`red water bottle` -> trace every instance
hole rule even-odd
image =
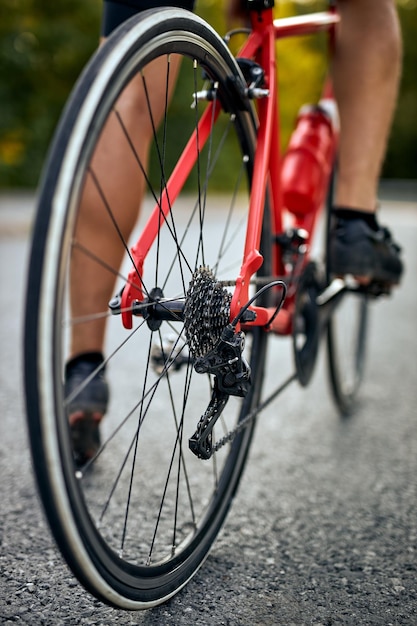
[[[334,160],[338,130],[338,117],[335,103],[331,100],[321,100],[317,106],[307,105],[301,108],[298,117],[296,127],[291,137],[282,165],[282,185],[284,206],[297,217],[301,217],[320,207],[324,201]]]

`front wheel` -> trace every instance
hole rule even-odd
[[[358,399],[358,393],[363,379],[367,344],[369,316],[369,299],[366,293],[353,286],[345,290],[327,324],[327,347],[328,365],[330,386],[334,400],[342,416],[346,417],[352,414],[356,407]],[[334,277],[329,266],[329,249],[331,233],[331,212],[329,205],[326,224],[326,271],[328,284]],[[330,206],[332,199],[334,178],[333,176],[329,197]]]
[[[106,305],[78,313],[84,301],[74,299],[74,258],[86,276],[112,275],[115,295],[125,283],[132,264],[118,201],[125,191],[113,183],[120,159],[134,166],[128,189],[145,187],[142,213],[134,238],[146,229],[150,213],[157,224],[157,236],[148,242],[143,269],[137,268],[137,281],[149,301],[154,295],[186,306],[190,283],[199,271],[212,275],[224,291],[233,289],[243,252],[257,128],[251,109],[239,101],[236,85],[242,78],[236,63],[214,31],[195,15],[178,9],[162,9],[129,20],[111,36],[86,69],[71,98],[54,141],[40,193],[28,282],[25,335],[25,377],[27,409],[33,460],[43,502],[55,539],[74,573],[90,592],[109,604],[127,609],[149,608],[170,598],[187,583],[203,562],[224,521],[237,488],[246,461],[253,430],[253,422],[205,462],[193,456],[187,444],[210,401],[213,384],[210,376],[196,373],[182,316],[155,320],[143,310],[130,331],[123,328],[120,315],[112,316]],[[104,319],[107,325],[106,368],[111,386],[111,403],[102,423],[101,446],[97,455],[81,470],[74,466],[63,381],[72,333]],[[246,398],[231,397],[215,428],[214,439],[224,438],[259,403],[267,336],[259,327],[248,334],[244,355],[252,369],[252,385]],[[166,215],[159,214],[160,201],[182,152],[204,111],[209,105],[216,114],[208,117],[209,133],[204,143],[196,132],[194,161]],[[139,82],[146,99],[141,115],[152,131],[150,151],[145,161],[141,157],[141,127],[125,118],[119,97],[133,80]],[[216,325],[224,323],[224,307],[218,306],[213,320],[209,301],[195,298],[193,305],[207,322],[203,340],[216,341]],[[79,233],[86,205],[94,206],[96,230],[92,238],[83,241]],[[119,133],[119,144],[107,147],[107,177],[101,174],[102,143],[110,126]],[[111,229],[112,244],[100,251],[94,245],[104,227]],[[262,242],[264,264],[261,271],[270,276],[269,240]],[[160,80],[158,93],[147,88],[157,63]],[[121,265],[111,260],[113,247],[126,251]],[[172,94],[172,78],[180,66],[177,87]],[[266,210],[263,232],[271,233]]]
[[[368,303],[366,295],[353,292],[350,294],[346,294],[329,321],[327,331],[327,347],[330,382],[333,396],[342,416],[350,416],[354,410],[357,402],[359,389],[363,378],[365,361],[368,318]]]

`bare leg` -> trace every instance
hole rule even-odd
[[[396,101],[401,65],[401,35],[394,0],[340,0],[338,6],[341,17],[341,26],[337,44],[333,70],[335,93],[339,108],[341,121],[340,165],[338,186],[336,192],[336,205],[345,207],[358,208],[372,212],[377,208],[377,187]]]
[[[113,294],[116,275],[83,253],[82,248],[89,250],[92,254],[117,271],[121,264],[124,252],[123,243],[119,241],[112,221],[105,207],[105,201],[109,204],[125,241],[127,241],[138,217],[141,202],[145,189],[145,182],[135,155],[146,168],[150,143],[153,131],[142,76],[137,76],[131,82],[120,97],[102,135],[92,160],[90,171],[83,192],[74,237],[77,244],[73,251],[71,263],[71,310],[74,318],[90,315],[108,310],[108,303]],[[71,345],[71,357],[84,352],[102,352],[105,332],[105,318],[86,323],[74,324]],[[165,109],[166,67],[167,59],[164,57],[153,62],[145,77],[148,96],[150,100],[154,124],[158,125]],[[179,59],[172,56],[169,78],[169,85],[172,92],[179,67]],[[130,146],[123,131],[119,115],[135,147],[136,156]]]

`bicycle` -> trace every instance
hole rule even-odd
[[[40,493],[52,532],[68,564],[85,588],[105,603],[127,609],[148,608],[164,602],[180,590],[202,565],[226,518],[246,463],[257,416],[293,380],[307,386],[315,366],[320,337],[326,333],[332,391],[342,415],[352,412],[362,377],[367,324],[368,295],[358,284],[331,275],[326,264],[330,213],[324,219],[323,258],[313,261],[311,251],[326,199],[331,203],[331,184],[336,160],[338,129],[328,112],[334,110],[330,84],[325,82],[322,102],[299,116],[322,133],[320,177],[307,192],[308,210],[300,206],[290,182],[293,152],[280,163],[275,43],[280,38],[326,31],[331,41],[339,19],[334,9],[301,17],[273,20],[272,1],[248,0],[252,26],[236,59],[223,39],[199,17],[179,9],[159,9],[131,19],[111,35],[86,68],[69,101],[52,146],[42,182],[29,271],[25,334],[25,377],[27,410],[33,461]],[[138,176],[146,176],[148,194],[135,245],[124,242],[127,262],[121,267],[106,267],[120,283],[104,315],[111,318],[106,365],[117,381],[109,411],[103,422],[103,443],[96,457],[81,469],[74,466],[62,380],[71,325],[88,323],[91,318],[71,319],[68,293],[69,265],[73,249],[101,264],[73,235],[85,180],[92,180],[107,215],[114,220],[103,181],[98,179],[91,162],[102,129],[110,116],[116,117],[127,142],[126,128],[117,109],[118,96],[133,77],[139,74],[146,88],[146,71],[159,56],[165,60],[167,84],[172,54],[182,56],[181,77],[191,73],[193,86],[181,140],[168,121],[180,86],[169,103],[166,97],[162,124],[154,132],[154,159],[160,172],[147,174],[145,164],[138,162]],[[292,337],[295,372],[264,399],[261,393],[268,339],[272,336]],[[210,182],[227,149],[227,159],[235,159],[235,178],[221,196],[210,194]],[[338,315],[351,304],[349,340],[354,352],[349,374],[347,351],[339,347]],[[295,179],[305,183],[312,171],[307,166]],[[168,143],[177,149],[171,164],[165,154]],[[288,212],[287,202],[299,207]],[[114,223],[116,239],[121,234]]]

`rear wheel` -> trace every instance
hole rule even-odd
[[[218,119],[211,117],[208,141],[196,147],[196,157],[183,189],[165,217],[159,219],[158,233],[146,254],[144,268],[135,274],[144,292],[186,304],[191,279],[204,269],[219,286],[223,305],[206,314],[208,342],[215,342],[225,321],[224,310],[240,266],[243,251],[256,133],[252,111],[241,105],[234,87],[241,77],[233,59],[213,30],[193,14],[175,9],[165,9],[130,20],[111,36],[85,71],[64,114],[52,148],[40,194],[28,283],[25,336],[25,368],[27,411],[35,471],[51,528],[69,565],[88,590],[107,603],[127,609],[147,608],[165,601],[183,587],[202,564],[225,519],[245,465],[254,425],[253,421],[207,461],[196,458],[188,449],[188,440],[209,403],[213,385],[212,377],[196,373],[182,318],[156,322],[145,314],[133,319],[133,329],[124,329],[119,315],[111,316],[108,309],[93,311],[91,315],[75,316],[69,291],[74,254],[86,265],[96,264],[100,272],[112,273],[115,293],[125,284],[132,264],[128,246],[96,160],[97,148],[107,124],[116,124],[137,166],[135,176],[145,178],[146,195],[133,240],[141,233],[153,207],[157,205],[186,142],[209,103],[192,95],[210,89],[210,99],[221,105]],[[64,371],[74,326],[90,328],[97,319],[107,320],[106,369],[111,387],[111,403],[100,428],[102,443],[98,455],[80,471],[74,466],[63,385]],[[128,132],[129,125],[118,108],[119,97],[131,80],[139,80],[145,90],[156,59],[161,75],[163,110],[158,130],[154,127],[149,167],[140,160]],[[248,334],[244,355],[252,367],[252,385],[246,398],[231,397],[216,425],[213,438],[221,439],[259,403],[267,336],[259,327]],[[111,221],[115,246],[125,249],[123,266],[113,265],[77,237],[77,222],[83,219],[82,198],[88,185],[100,199],[97,220]],[[171,80],[172,60],[182,58],[178,85],[172,97],[164,93]],[[270,242],[268,237],[262,243],[264,262],[261,272],[270,276]],[[180,110],[183,120],[181,128],[171,122],[171,112]],[[210,302],[194,299],[194,308],[209,309]],[[146,114],[153,120],[153,97],[149,95]],[[264,218],[264,233],[270,233],[268,210]],[[221,175],[230,161],[229,173],[227,182]],[[106,155],[116,161],[120,156],[116,150]]]

